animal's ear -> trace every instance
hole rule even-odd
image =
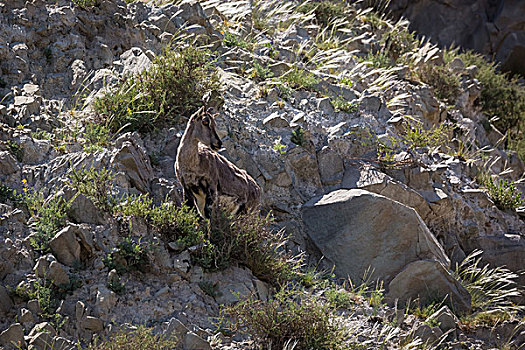
[[[202,107],[196,111],[191,117],[190,120],[197,120],[201,119],[204,114],[204,107]]]

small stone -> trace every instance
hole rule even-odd
[[[4,314],[9,312],[14,305],[12,300],[4,286],[0,285],[0,314]]]
[[[96,301],[95,308],[99,315],[105,315],[109,314],[112,308],[116,305],[117,301],[117,297],[115,293],[104,286],[99,286],[96,296]]]
[[[172,336],[179,337],[179,338],[189,332],[189,330],[181,321],[176,318],[171,318],[168,325],[167,329],[164,331],[164,335],[168,337]]]
[[[331,115],[335,112],[333,105],[330,98],[328,97],[324,97],[326,98],[321,98],[317,100],[317,108],[321,111],[326,114]]]
[[[25,308],[22,308],[20,314],[19,321],[22,323],[32,323],[35,321],[33,313],[29,310]]]
[[[19,323],[14,323],[6,330],[0,333],[0,345],[5,346],[5,349],[19,349],[25,347],[24,335],[23,326]]]
[[[9,175],[16,172],[20,170],[20,168],[15,158],[10,152],[6,151],[0,151],[0,175]]]
[[[104,324],[102,320],[98,318],[91,316],[87,316],[82,320],[81,324],[82,328],[91,332],[96,333],[102,331],[104,328]]]
[[[27,307],[32,313],[37,315],[41,313],[42,311],[39,303],[37,299],[32,299],[27,302]]]
[[[52,282],[55,286],[68,286],[70,282],[70,280],[68,274],[64,268],[64,266],[58,262],[54,261],[50,263],[49,268],[49,272],[48,277]]]
[[[431,320],[435,320],[439,323],[439,327],[443,332],[447,332],[447,331],[452,329],[456,329],[456,325],[459,321],[455,315],[451,312],[449,308],[445,305],[438,310],[427,318],[427,322]]]
[[[211,344],[193,332],[187,332],[183,339],[183,345],[184,349],[191,350],[206,350],[210,349],[211,350]]]
[[[289,127],[289,122],[288,124],[287,120],[282,117],[276,112],[270,115],[263,120],[263,124],[267,127],[278,128],[285,128]]]

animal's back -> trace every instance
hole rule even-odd
[[[237,202],[243,202],[247,209],[252,209],[257,207],[260,202],[260,195],[261,191],[259,186],[255,180],[244,170],[238,167],[223,156],[211,150],[205,146],[199,147],[199,157],[203,163],[213,164],[205,167],[211,171],[216,172],[216,178],[218,179],[217,190],[220,195],[238,198]]]

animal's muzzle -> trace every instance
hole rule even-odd
[[[216,151],[220,150],[222,147],[222,141],[218,140],[220,141],[214,142],[211,144],[211,148]]]

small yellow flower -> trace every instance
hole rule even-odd
[[[25,186],[23,189],[24,192],[27,192],[27,188]]]
[[[27,180],[26,179],[22,179],[22,183],[26,184],[27,182]]]

